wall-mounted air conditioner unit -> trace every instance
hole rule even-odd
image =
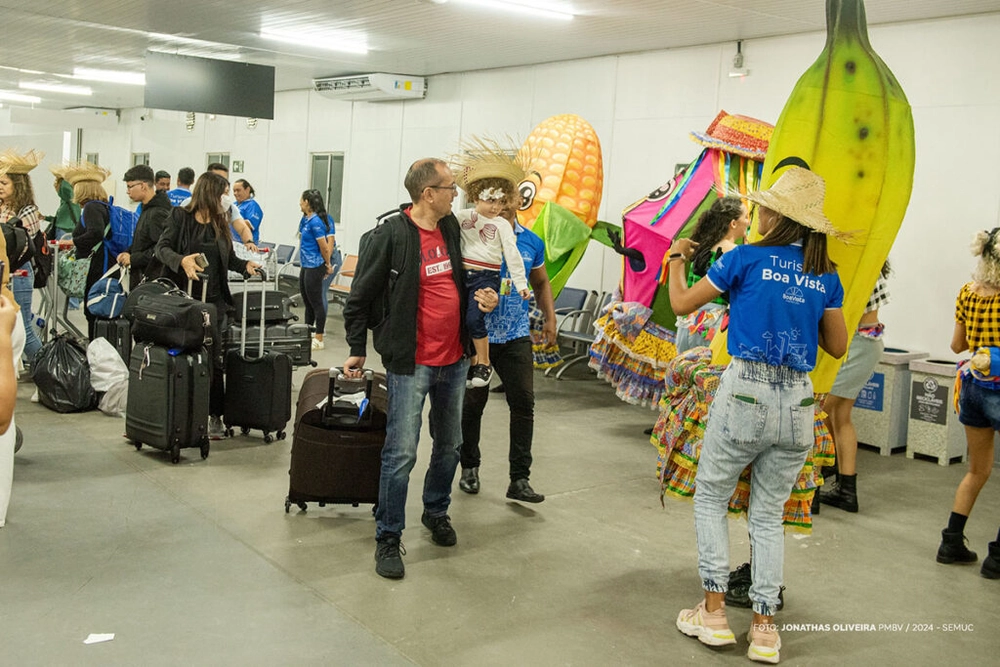
[[[426,83],[423,77],[384,73],[371,73],[358,75],[314,79],[314,90],[329,98],[350,101],[393,101],[424,98],[426,91]]]

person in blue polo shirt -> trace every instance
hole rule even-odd
[[[827,251],[827,235],[843,236],[823,214],[825,182],[809,170],[792,166],[768,190],[748,194],[746,198],[760,206],[759,229],[764,239],[736,248],[721,256],[700,281],[688,288],[683,265],[697,246],[687,238],[676,241],[669,257],[670,303],[677,315],[688,314],[726,291],[731,296],[728,350],[733,359],[722,376],[709,412],[697,472],[694,510],[699,556],[698,570],[705,596],[694,608],[681,610],[675,623],[680,631],[712,647],[737,643],[726,619],[725,598],[729,580],[727,507],[742,469],[753,463],[748,522],[752,549],[750,598],[754,613],[749,638],[748,658],[755,661],[778,663],[781,643],[772,619],[777,607],[783,568],[783,508],[814,441],[815,402],[809,373],[815,365],[818,346],[838,359],[846,352],[848,340],[842,309],[844,290]]]
[[[262,209],[255,199],[255,191],[251,184],[245,179],[239,179],[233,182],[232,191],[239,211],[243,218],[251,226],[253,243],[259,243],[260,235],[260,227],[264,215]]]
[[[506,398],[510,411],[509,485],[506,497],[520,501],[537,503],[544,501],[544,495],[536,493],[528,482],[532,460],[531,451],[533,435],[533,358],[529,327],[530,302],[523,299],[513,287],[507,265],[504,261],[501,267],[501,285],[499,306],[485,316],[489,342],[491,362],[504,385]],[[545,317],[543,332],[547,343],[554,343],[556,338],[555,315],[551,287],[544,263],[544,243],[536,234],[516,222],[516,206],[509,206],[500,214],[513,226],[517,248],[528,271],[528,280],[534,293],[537,305]],[[460,451],[461,475],[458,487],[466,493],[477,494],[480,488],[479,469],[481,458],[479,445],[482,415],[489,396],[489,387],[466,388],[462,419],[463,443]]]

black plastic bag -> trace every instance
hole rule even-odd
[[[48,408],[60,413],[75,412],[93,409],[97,403],[97,396],[91,384],[90,370],[85,347],[73,338],[65,335],[58,335],[39,350],[33,361],[33,379],[38,391],[39,401]]]

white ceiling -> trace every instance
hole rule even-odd
[[[825,0],[534,0],[535,6],[568,7],[578,16],[567,22],[496,11],[456,0],[441,5],[427,0],[289,0],[279,3],[264,0],[151,2],[135,0],[0,0],[0,90],[17,90],[20,81],[46,81],[89,85],[95,90],[92,97],[20,91],[44,98],[39,107],[57,109],[76,107],[126,108],[143,106],[143,87],[78,81],[69,78],[75,67],[142,71],[146,49],[276,66],[277,90],[309,88],[313,78],[377,71],[422,75],[559,61],[594,56],[727,42],[825,29]],[[1000,0],[868,0],[869,25],[999,12]],[[364,56],[313,49],[304,34],[301,45],[268,41],[258,35],[262,26],[303,33],[307,30],[341,31],[364,36],[370,51]]]

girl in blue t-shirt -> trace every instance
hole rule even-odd
[[[301,267],[299,275],[299,285],[305,309],[305,321],[314,331],[312,350],[322,350],[325,346],[323,339],[327,314],[326,303],[323,297],[323,283],[326,276],[334,271],[331,260],[335,245],[334,222],[326,211],[324,201],[318,190],[313,189],[303,192],[300,202],[300,208],[303,214],[299,225],[300,247],[299,259]]]
[[[719,258],[704,277],[689,289],[682,268],[697,245],[686,238],[675,242],[670,257],[670,302],[677,315],[688,314],[726,291],[731,296],[728,349],[733,359],[723,374],[709,412],[696,478],[695,517],[704,599],[693,609],[682,609],[675,624],[684,633],[714,647],[736,642],[725,617],[725,596],[729,581],[727,506],[742,470],[753,463],[748,520],[752,553],[750,598],[754,613],[749,638],[748,658],[777,664],[781,642],[772,620],[778,601],[783,565],[783,508],[814,441],[814,396],[808,373],[816,363],[817,345],[836,358],[845,354],[848,340],[842,311],[843,289],[827,250],[827,235],[841,235],[823,213],[825,185],[821,177],[805,169],[794,167],[785,172],[769,190],[749,194],[746,198],[760,206],[759,227],[763,240],[736,248]]]

